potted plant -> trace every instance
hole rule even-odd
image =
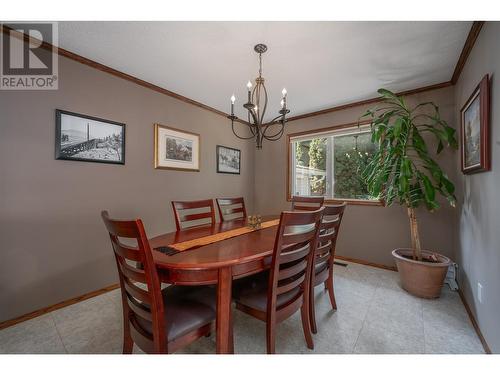
[[[406,207],[410,224],[411,240],[412,248],[397,248],[392,252],[400,275],[402,287],[413,295],[426,298],[438,298],[450,263],[448,258],[436,252],[422,249],[418,228],[416,209],[422,206],[433,212],[439,207],[438,196],[444,196],[452,207],[456,201],[453,184],[433,158],[429,150],[426,139],[427,134],[437,145],[436,154],[441,153],[446,146],[456,149],[458,146],[454,130],[440,116],[438,107],[432,102],[421,103],[413,107],[409,106],[404,99],[385,89],[381,89],[377,91],[382,97],[382,104],[375,108],[369,110],[361,117],[371,119],[371,128],[372,142],[378,143],[378,149],[362,173],[370,194],[381,198],[386,206],[396,203]]]

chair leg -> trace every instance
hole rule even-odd
[[[132,354],[133,350],[133,343],[134,345],[132,338],[128,329],[124,327],[123,347],[123,354]]]
[[[333,273],[330,273],[329,277],[325,282],[326,287],[328,291],[332,307],[333,310],[337,310],[337,307],[334,292],[333,277]]]
[[[315,316],[315,302],[314,291],[314,287],[313,287],[310,295],[309,304],[309,316],[311,328],[312,333],[316,334],[317,332],[317,326]]]
[[[311,328],[309,314],[310,307],[309,309],[308,303],[303,303],[301,308],[301,312],[302,324],[305,338],[307,345],[307,346],[310,350],[314,349],[314,344],[311,332]]]
[[[272,321],[267,321],[266,324],[266,338],[267,354],[275,354],[275,349],[276,329],[276,323]]]

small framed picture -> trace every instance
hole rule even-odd
[[[237,149],[227,147],[219,145],[218,144],[216,148],[217,164],[217,173],[240,174],[241,156],[241,151]]]
[[[490,137],[489,130],[490,126],[489,122],[490,118],[489,109],[490,100],[489,85],[489,76],[485,75],[481,81],[467,101],[461,110],[461,155],[462,173],[467,174],[481,172],[490,170]]]
[[[195,133],[187,132],[183,130],[171,128],[160,124],[155,124],[154,129],[155,135],[154,140],[155,144],[154,159],[154,165],[156,169],[167,169],[185,171],[200,171],[200,135]]]
[[[69,160],[117,164],[125,164],[125,124],[90,116],[75,113],[57,109],[56,114],[55,158],[59,160]]]

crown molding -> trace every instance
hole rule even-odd
[[[373,104],[381,101],[382,99],[378,97],[368,99],[349,103],[321,110],[290,117],[286,122],[294,121],[326,114],[334,112],[364,105]],[[451,80],[450,81],[440,83],[401,92],[395,93],[398,95],[405,95],[405,96],[419,93],[438,89],[446,87],[452,86]]]
[[[472,25],[465,43],[454,70],[451,80],[452,85],[456,84],[463,69],[470,53],[471,52],[476,41],[485,22],[483,21],[474,21]]]
[[[117,70],[64,49],[56,47],[46,42],[42,42],[42,48],[50,50],[55,50],[60,55],[80,63],[129,81],[152,90],[219,115],[228,118],[228,114],[212,107],[143,80]],[[410,95],[452,86],[457,82],[461,72],[485,22],[483,21],[474,21],[468,35],[450,81],[440,83],[409,90],[398,92],[397,95]],[[290,117],[287,122],[299,120],[355,107],[379,102],[381,99],[378,97],[369,99],[358,101]],[[26,42],[33,38],[25,34],[14,30],[2,24],[2,32],[7,33],[12,30],[14,35],[19,38],[23,38]],[[247,124],[245,120],[237,119],[240,123]]]

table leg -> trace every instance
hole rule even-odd
[[[216,332],[217,352],[219,354],[230,354],[234,353],[233,332],[233,326],[231,308],[231,300],[232,296],[231,292],[232,286],[232,267],[220,268],[218,273],[217,302]]]

